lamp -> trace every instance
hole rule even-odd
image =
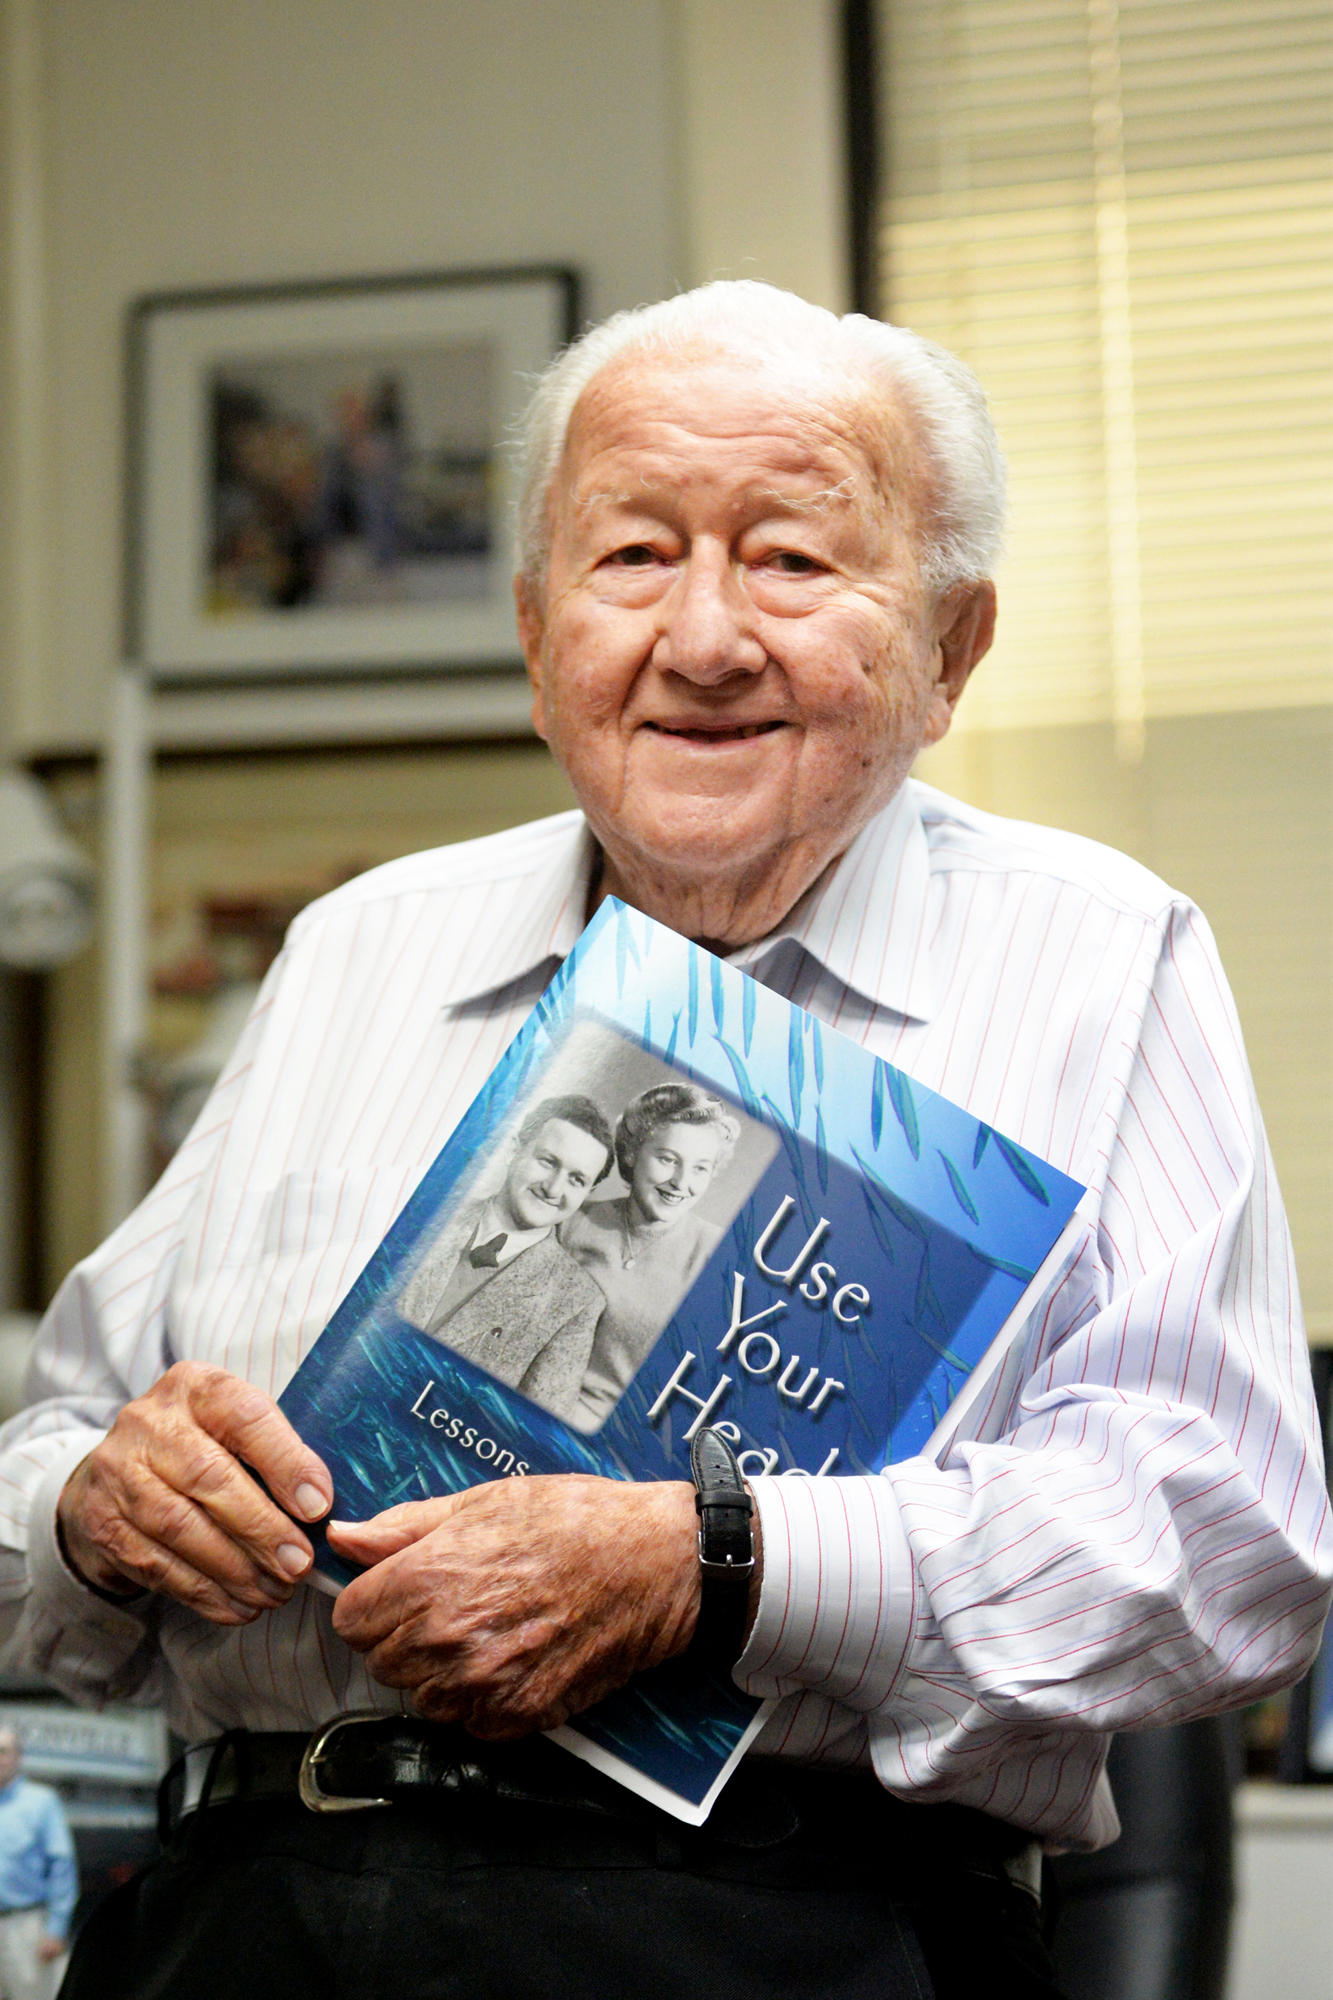
[[[85,946],[91,932],[94,914],[93,865],[64,832],[39,781],[25,770],[0,768],[0,967],[39,971],[64,963]]]

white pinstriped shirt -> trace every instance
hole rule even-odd
[[[975,1805],[1067,1847],[1103,1844],[1117,1825],[1102,1771],[1108,1732],[1242,1703],[1294,1678],[1311,1655],[1327,1600],[1333,1545],[1288,1233],[1227,988],[1205,922],[1188,903],[1129,859],[1074,837],[988,817],[910,781],[772,935],[735,962],[1091,1187],[1094,1213],[1072,1261],[943,1464],[915,1458],[882,1476],[757,1481],[766,1557],[760,1613],[736,1677],[754,1692],[784,1696],[759,1746],[766,1753],[865,1764],[899,1795]],[[166,1599],[115,1607],[84,1590],[62,1565],[52,1525],[59,1487],[120,1407],[178,1358],[206,1359],[279,1393],[513,1035],[583,924],[592,852],[580,815],[571,814],[371,871],[300,915],[221,1083],[163,1180],[128,1221],[68,1278],[46,1319],[29,1388],[36,1404],[0,1432],[0,1590],[16,1650],[79,1700],[160,1699],[182,1734],[308,1727],[343,1708],[398,1705],[332,1633],[329,1599],[310,1588],[245,1629],[216,1628]]]

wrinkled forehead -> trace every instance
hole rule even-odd
[[[925,468],[916,425],[891,385],[863,370],[816,356],[774,355],[709,345],[666,354],[649,351],[620,354],[588,383],[571,416],[557,487],[576,512],[599,500],[630,499],[668,460],[683,433],[710,453],[718,473],[753,484],[794,509],[849,503],[914,516],[920,512],[926,493]]]

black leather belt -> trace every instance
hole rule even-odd
[[[187,1750],[168,1772],[159,1791],[159,1831],[165,1847],[183,1822],[220,1806],[297,1802],[316,1814],[344,1813],[401,1804],[494,1806],[518,1802],[656,1825],[687,1838],[691,1831],[538,1735],[513,1743],[482,1743],[459,1728],[373,1712],[338,1716],[310,1734],[235,1731]],[[964,1806],[908,1804],[886,1793],[870,1773],[829,1771],[753,1756],[744,1762],[725,1788],[700,1836],[726,1848],[765,1851],[798,1842],[827,1859],[844,1849],[848,1854],[890,1853],[916,1868],[1000,1874],[1037,1896],[1040,1892],[1040,1845],[1027,1834]]]

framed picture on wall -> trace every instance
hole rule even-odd
[[[534,377],[577,330],[576,279],[568,270],[539,268],[153,295],[136,302],[130,316],[127,653],[160,681],[252,679],[345,671],[506,665],[519,660],[511,593],[512,460],[505,444]]]

